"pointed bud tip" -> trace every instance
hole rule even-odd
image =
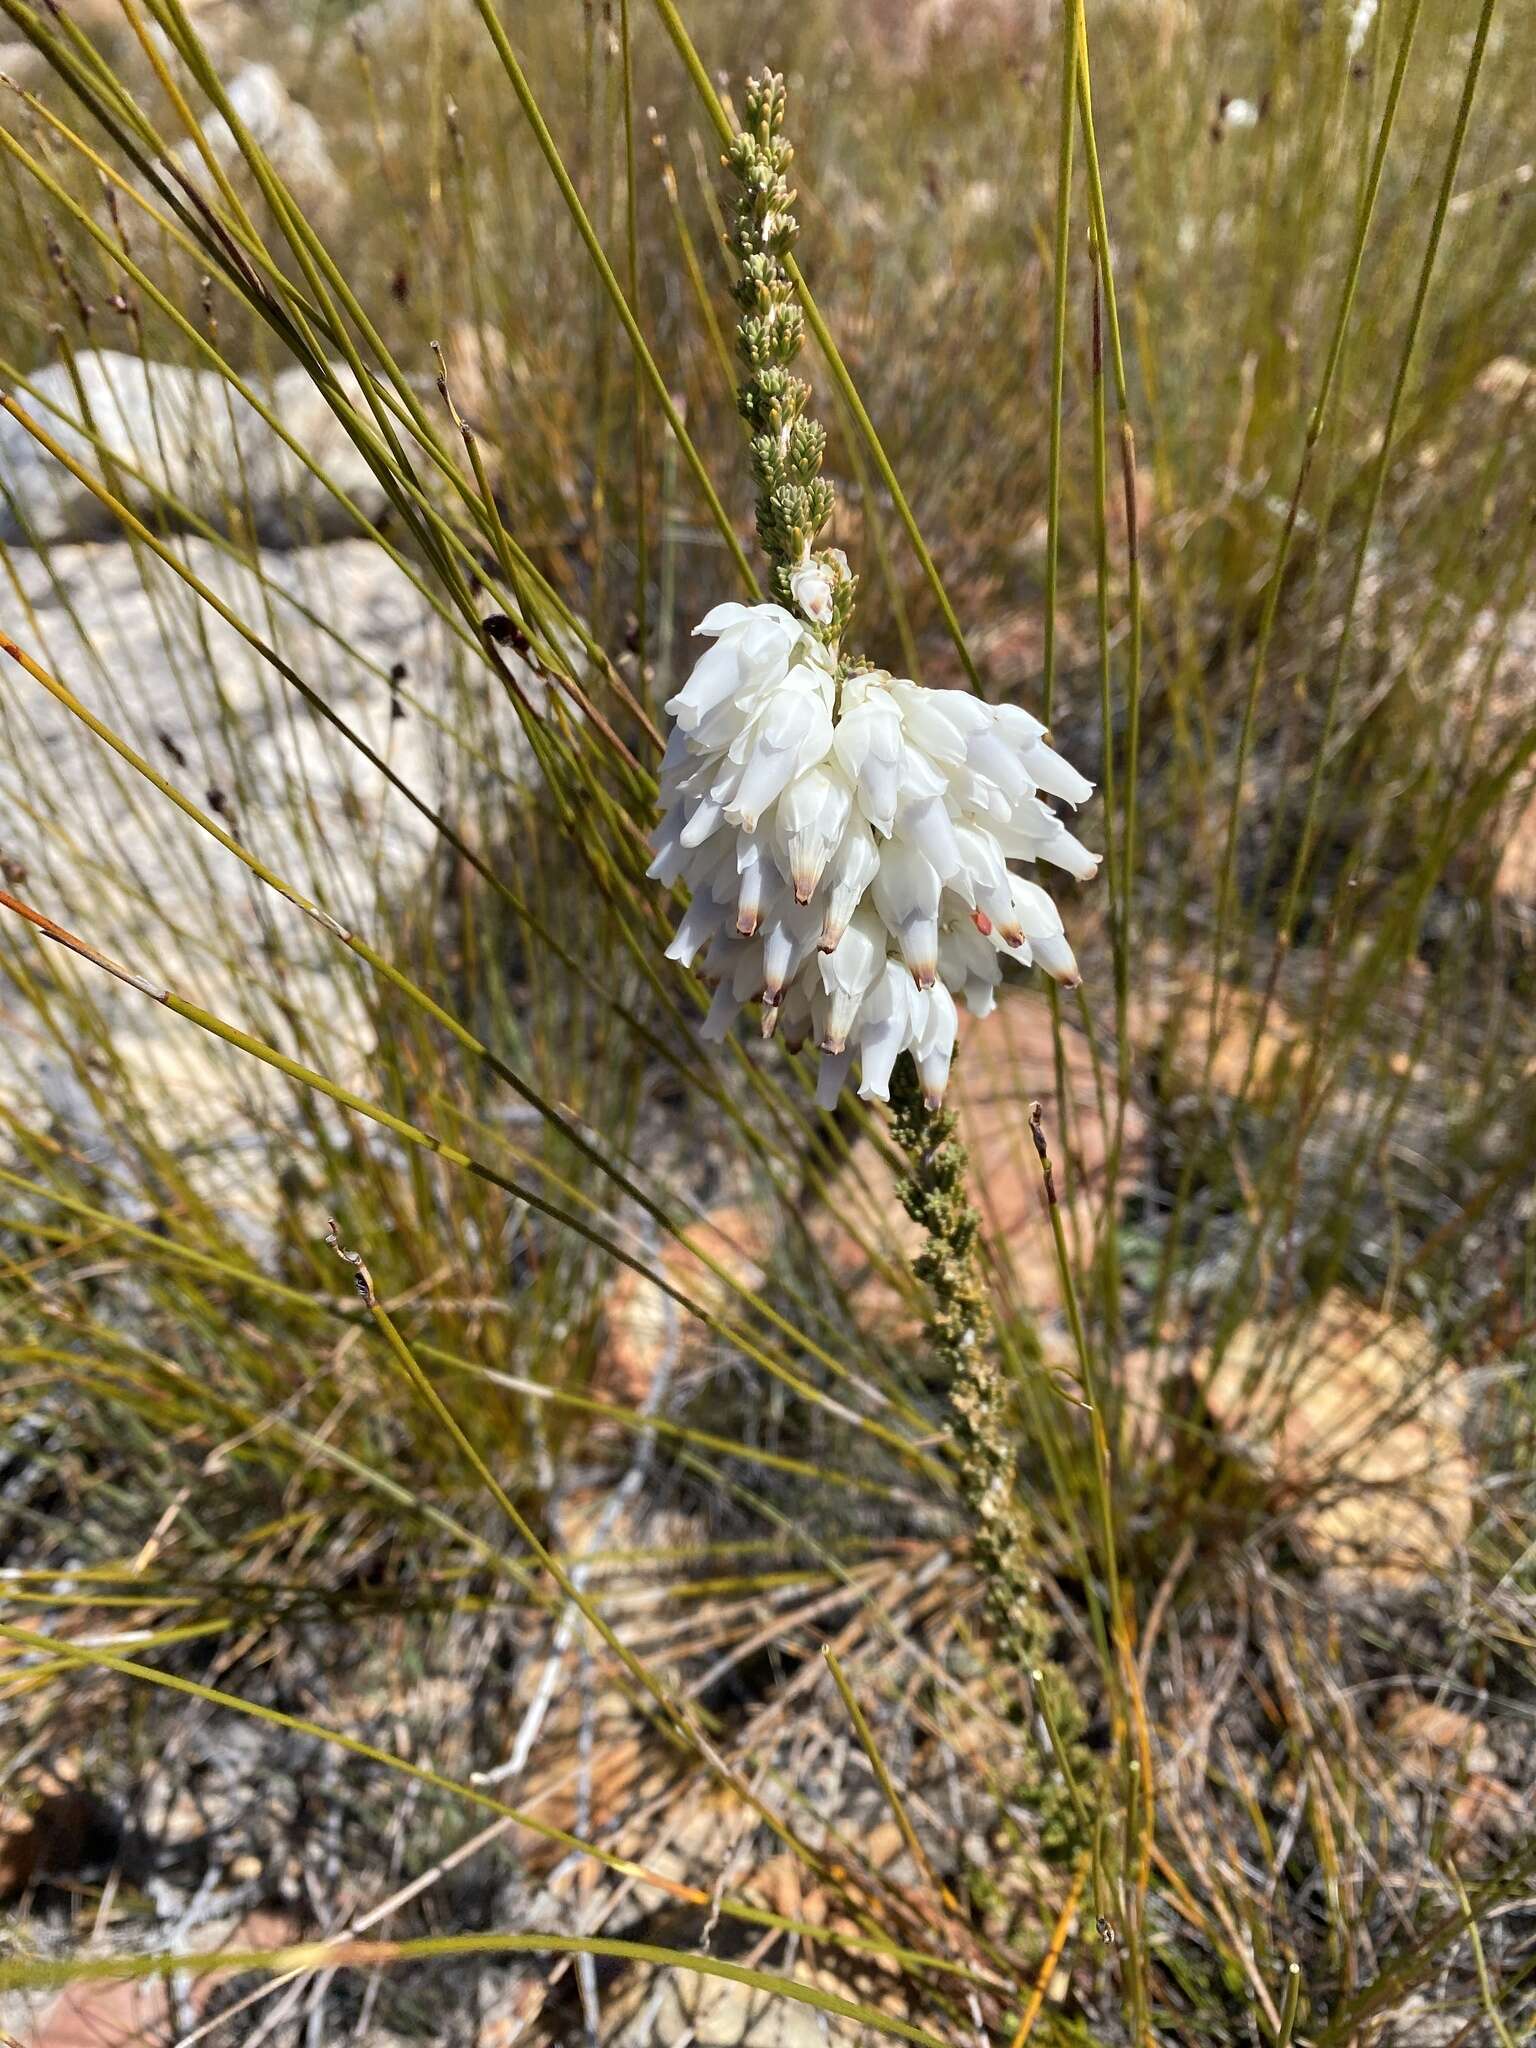
[[[832,1056],[840,1056],[846,1048],[846,1035],[839,1035],[829,1032],[819,1041],[818,1050]]]
[[[759,928],[760,918],[757,912],[749,912],[737,917],[735,928],[739,936],[746,938],[754,937]]]

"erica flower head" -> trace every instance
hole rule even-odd
[[[789,578],[800,617],[781,605],[721,604],[696,629],[710,644],[666,709],[674,721],[661,772],[664,818],[654,840],[653,877],[687,884],[692,897],[668,953],[715,987],[704,1035],[722,1039],[744,1006],[762,1003],[764,1035],[781,1031],[792,1049],[814,1042],[822,1057],[818,1099],[829,1108],[857,1062],[861,1095],[886,1100],[895,1060],[910,1051],[930,1105],[942,1102],[955,1041],[958,1001],[980,1016],[992,1008],[1005,959],[1036,966],[1067,987],[1077,984],[1077,966],[1052,897],[1015,865],[1054,867],[1088,880],[1099,864],[1049,800],[1076,807],[1093,787],[1050,746],[1042,725],[1023,710],[868,670],[839,679],[837,656],[818,631],[823,576],[834,593],[838,568],[809,558]]]

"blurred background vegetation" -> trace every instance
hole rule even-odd
[[[734,2041],[1512,2043],[1536,2015],[1532,1593],[1536,1166],[1535,19],[1517,0],[1096,0],[1063,187],[1063,10],[1040,1],[499,7],[487,0],[0,0],[0,387],[0,1413],[0,2026],[33,2048],[91,2041]],[[1069,1727],[989,1652],[889,1136],[858,1104],[823,1117],[781,1047],[699,1045],[702,991],[660,959],[670,908],[644,879],[660,708],[753,552],[711,90],[768,64],[787,74],[806,277],[876,436],[810,349],[866,652],[899,671],[1028,703],[1102,788],[1081,825],[1106,871],[1063,905],[1088,980],[1080,997],[1021,984],[963,1043],[956,1086]],[[1046,1222],[1027,1119],[1039,1100],[1064,1194],[1065,1270]],[[1098,1387],[1112,1456],[1106,1557],[1084,1380]]]

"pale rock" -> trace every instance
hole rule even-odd
[[[267,62],[244,65],[223,87],[235,117],[297,199],[308,204],[323,202],[337,190],[339,176],[319,121],[310,110],[292,98],[277,71]],[[210,112],[201,122],[202,142],[225,172],[245,172],[245,161],[233,127],[221,112]],[[190,136],[173,149],[173,158],[194,180],[207,177],[202,154]]]
[[[439,842],[433,825],[192,592],[128,546],[83,544],[9,554],[14,597],[6,623],[18,644],[205,811],[218,791],[226,830],[346,927],[378,940]],[[15,892],[158,984],[173,987],[244,1027],[287,1044],[285,1017],[267,993],[279,972],[288,1004],[325,1021],[320,1063],[342,1085],[376,1093],[366,980],[336,940],[265,886],[150,787],[17,666],[0,658],[0,855]],[[287,660],[425,803],[460,814],[475,803],[481,769],[425,715],[392,716],[389,668],[403,663],[402,689],[452,721],[484,677],[406,576],[376,544],[361,539],[240,559],[212,542],[190,536],[174,544],[188,568],[245,619],[262,622],[269,606]],[[207,1194],[257,1233],[274,1212],[262,1126],[293,1119],[286,1082],[129,987],[97,972],[71,973],[120,1061],[128,1095],[100,1072],[89,1044],[78,1066],[25,1009],[0,1036],[0,1102],[67,1131],[71,1143],[109,1168],[139,1135],[129,1105]],[[9,919],[0,942],[16,946],[20,929]]]
[[[804,2004],[770,1996],[747,1985],[677,1969],[643,1982],[637,1991],[623,1997],[612,2013],[612,2029],[606,2036],[612,2048],[681,2048],[685,2042],[697,2043],[699,2048],[825,2048],[826,2042],[856,2042],[864,2031]]]
[[[151,525],[186,525],[188,514],[222,531],[249,531],[266,546],[290,546],[357,531],[357,517],[336,494],[339,490],[366,520],[378,520],[387,499],[368,463],[304,368],[285,368],[265,387],[251,386],[336,491],[332,491],[216,371],[104,349],[77,351],[72,362],[43,365],[15,395],[21,408],[83,468],[103,478],[127,506]],[[118,537],[122,524],[19,421],[0,414],[0,541],[24,545]],[[365,405],[356,379],[346,366],[334,366],[337,382],[350,404]]]
[[[1453,1362],[1439,1358],[1426,1330],[1409,1319],[1395,1319],[1335,1289],[1309,1323],[1292,1332],[1258,1319],[1239,1329],[1215,1370],[1194,1368],[1229,1453],[1252,1464],[1336,1593],[1404,1593],[1434,1582],[1457,1568],[1472,1527],[1477,1472],[1465,1441],[1470,1419],[1467,1390]]]

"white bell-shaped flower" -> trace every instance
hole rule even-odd
[[[808,904],[830,861],[844,839],[852,812],[853,789],[835,761],[810,768],[789,785],[776,808],[776,845],[782,868],[787,871],[797,902]]]
[[[851,820],[836,851],[824,871],[821,893],[825,900],[820,946],[826,951],[835,947],[878,872],[880,857],[873,835],[862,820]]]
[[[938,915],[943,885],[940,876],[917,846],[894,838],[883,849],[871,892],[874,905],[892,935],[919,989],[932,985],[937,971]]]
[[[942,981],[938,981],[915,997],[910,1047],[917,1068],[926,1106],[932,1111],[940,1107],[946,1090],[958,1027],[958,1016],[952,995]]]
[[[902,962],[887,958],[883,969],[867,995],[860,1017],[861,1086],[858,1093],[866,1099],[888,1100],[890,1079],[897,1059],[908,1045],[917,993]]]
[[[856,1024],[866,993],[884,969],[888,956],[885,930],[873,913],[861,912],[850,925],[835,949],[815,955],[824,999],[819,1006],[813,997],[812,1010],[820,1025],[819,1045],[824,1053],[842,1053]]]

